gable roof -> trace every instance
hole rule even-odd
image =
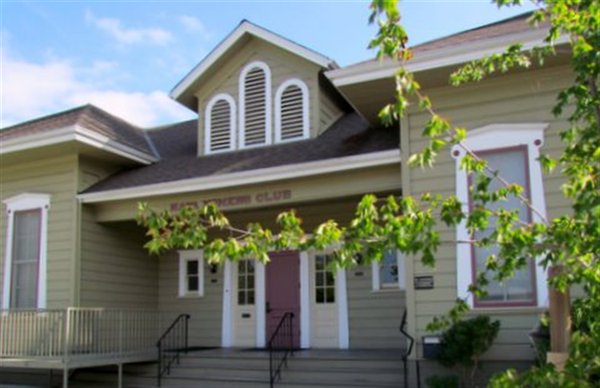
[[[255,37],[294,54],[314,63],[323,68],[330,69],[339,67],[335,61],[315,51],[281,36],[264,28],[252,23],[247,20],[243,20],[240,24],[228,35],[199,63],[172,89],[170,96],[185,105],[183,101],[185,95],[196,80],[197,80],[206,72],[226,53],[239,41],[246,36],[251,36]]]
[[[527,21],[533,12],[528,12],[520,15],[430,41],[411,47],[414,56],[405,66],[408,70],[415,72],[464,63],[494,53],[501,52],[509,45],[515,43],[522,43],[525,50],[537,45],[543,45],[548,28],[548,23],[542,24],[536,28],[532,27]],[[356,63],[340,69],[334,69],[326,72],[326,76],[338,87],[377,79],[393,77],[400,63],[387,58],[382,61],[377,59],[372,59]],[[564,43],[560,39],[557,43]]]
[[[80,195],[84,203],[190,191],[218,187],[229,187],[237,185],[297,177],[385,164],[400,163],[399,136],[397,128],[373,129],[356,113],[350,113],[343,117],[317,138],[301,141],[270,146],[267,153],[264,148],[255,148],[232,152],[215,154],[198,157],[196,151],[197,126],[195,121],[189,121],[149,131],[149,135],[161,156],[161,160],[153,165],[132,168],[118,173],[96,184]]]
[[[78,141],[107,150],[146,164],[158,159],[151,143],[145,131],[92,105],[89,104],[72,109],[22,123],[0,130],[0,154],[8,153],[37,147],[71,141]]]

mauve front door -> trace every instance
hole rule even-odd
[[[299,348],[300,338],[300,302],[299,253],[292,251],[273,253],[270,254],[271,262],[266,265],[266,338],[268,342],[281,319],[286,312],[290,312],[294,314],[293,323],[293,344],[295,348]]]

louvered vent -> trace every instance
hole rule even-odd
[[[266,90],[266,76],[265,71],[259,68],[254,68],[247,73],[244,82],[244,95],[245,99],[244,104],[244,122],[245,126],[244,133],[244,145],[249,146],[263,144],[267,142],[266,135],[267,131],[266,126],[267,103]]]
[[[304,131],[303,98],[302,90],[297,85],[289,85],[284,91],[281,96],[281,109],[280,113],[281,117],[281,140],[283,141],[296,139],[304,137]]]
[[[231,128],[232,108],[229,102],[223,99],[221,99],[214,104],[210,113],[210,151],[213,152],[227,150],[232,148]]]

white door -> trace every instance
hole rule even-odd
[[[311,259],[310,283],[311,315],[311,347],[318,348],[339,348],[339,339],[338,330],[339,326],[338,317],[338,296],[336,290],[335,277],[329,266],[332,259],[331,255],[323,254],[315,254]]]

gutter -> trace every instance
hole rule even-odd
[[[528,50],[536,46],[545,46],[549,44],[544,40],[547,34],[547,29],[536,29],[489,39],[481,40],[465,44],[457,44],[452,46],[415,53],[414,59],[404,65],[405,69],[414,73],[454,65],[465,63],[493,54],[503,52],[508,45],[519,43],[523,44],[523,50]],[[344,86],[393,77],[402,63],[389,60],[381,62],[370,62],[360,66],[338,69],[325,72],[325,74],[336,87]],[[569,42],[568,36],[563,35],[553,44],[557,45]]]
[[[155,156],[150,155],[134,148],[113,140],[106,136],[82,127],[78,125],[73,125],[56,130],[46,131],[38,134],[2,141],[0,145],[0,155],[21,151],[73,141],[81,143],[137,162],[146,165],[152,164],[158,160]]]

